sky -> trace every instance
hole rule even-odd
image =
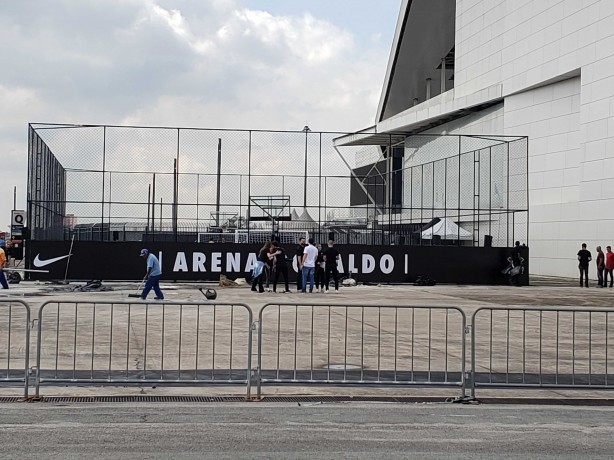
[[[0,2],[0,202],[0,231],[8,231],[14,191],[17,186],[17,209],[26,209],[27,147],[27,126],[33,122],[283,130],[301,130],[306,123],[313,131],[355,131],[373,125],[387,65],[401,0],[117,0],[4,0]]]

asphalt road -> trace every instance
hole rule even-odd
[[[547,459],[612,458],[614,450],[614,409],[597,407],[541,406],[464,406],[449,404],[407,404],[361,403],[317,404],[229,403],[182,404],[168,403],[146,404],[76,404],[60,405],[45,403],[21,404],[0,404],[0,458],[132,458],[214,458],[219,459],[252,458],[294,459],[385,458]]]

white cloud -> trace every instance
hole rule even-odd
[[[356,130],[372,123],[389,49],[373,40],[373,49],[357,48],[355,36],[342,26],[318,18],[313,12],[296,15],[277,15],[263,10],[246,8],[240,0],[123,0],[115,3],[101,0],[41,2],[5,2],[0,20],[0,60],[4,64],[0,77],[0,152],[4,167],[0,174],[0,225],[8,221],[10,205],[6,198],[13,185],[19,185],[20,201],[25,205],[27,123],[34,121],[185,126],[228,128],[301,129],[306,122],[315,130]]]

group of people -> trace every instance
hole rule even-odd
[[[611,246],[606,246],[606,253],[603,252],[601,246],[597,246],[596,249],[597,253],[596,264],[598,280],[598,287],[607,287],[608,276],[610,280],[609,286],[611,289],[614,285],[613,277],[614,265],[614,254],[612,251]],[[588,275],[590,262],[592,261],[592,255],[590,251],[586,249],[587,245],[583,242],[582,248],[577,255],[579,263],[580,281],[580,287],[589,287],[588,282]]]
[[[295,253],[298,273],[297,278],[297,291],[304,293],[308,292],[312,293],[315,285],[316,292],[328,292],[332,275],[336,292],[339,288],[339,273],[337,267],[337,263],[339,259],[339,254],[332,240],[328,241],[327,245],[324,249],[311,238],[306,242],[304,237],[301,237]],[[265,291],[264,286],[265,280],[273,280],[273,292],[277,292],[277,285],[281,276],[283,276],[285,285],[284,293],[290,293],[287,264],[288,259],[284,250],[277,241],[272,241],[264,244],[258,253],[257,264],[252,273],[252,290],[261,293]]]

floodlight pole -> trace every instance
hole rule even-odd
[[[218,141],[217,176],[217,188],[216,211],[216,227],[220,227],[220,220],[219,216],[220,210],[221,186],[221,182],[220,181],[221,177],[222,147],[222,139],[218,137]]]
[[[302,131],[305,132],[305,144],[304,167],[304,209],[306,209],[307,199],[307,192],[308,158],[308,134],[311,130],[306,124]]]

